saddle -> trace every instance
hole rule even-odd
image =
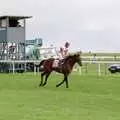
[[[64,63],[64,59],[59,60],[59,63],[57,64],[62,65]]]
[[[52,66],[55,68],[60,68],[64,62],[64,59],[55,59]]]

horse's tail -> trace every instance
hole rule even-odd
[[[39,71],[44,71],[44,68],[42,66],[45,60],[42,60],[39,64],[34,64],[36,65],[34,66],[38,68],[39,66]]]
[[[42,60],[39,65],[40,68],[43,64],[45,60]]]

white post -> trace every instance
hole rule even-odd
[[[36,67],[34,62],[34,75],[36,75]]]
[[[39,76],[39,67],[37,67],[37,72]]]
[[[106,63],[104,63],[105,75],[107,74],[106,65]]]
[[[12,62],[13,68],[13,75],[15,72],[15,65],[14,61]]]
[[[81,76],[82,73],[81,68],[82,67],[79,67],[78,70]]]
[[[101,67],[99,62],[98,65],[98,75],[101,76]]]
[[[25,73],[27,71],[26,68],[26,61],[24,64]]]

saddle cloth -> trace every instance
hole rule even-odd
[[[62,60],[60,59],[55,59],[53,63],[52,67],[56,67],[54,68],[58,67],[63,64],[63,58]]]

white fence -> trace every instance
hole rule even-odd
[[[101,65],[104,64],[104,69],[105,69],[104,73],[107,74],[108,68],[108,63],[109,65],[112,64],[120,64],[120,61],[82,61],[82,64],[83,62],[86,68],[86,74],[88,70],[88,65],[91,64],[96,64],[97,65],[96,69],[99,77],[100,76],[103,75],[100,73],[102,73],[101,69]],[[82,67],[78,67],[80,68],[76,70],[78,71],[81,76],[82,72]],[[106,67],[107,67],[107,68],[106,69]]]
[[[120,64],[120,61],[82,61],[83,64],[86,64],[86,72],[87,70],[87,65],[89,64],[93,64],[91,63],[96,64],[97,64],[97,69],[96,67],[99,76],[101,76],[101,64]],[[12,71],[14,75],[15,71],[15,63],[29,63],[27,62],[31,63],[34,63],[35,64],[40,62],[40,60],[15,60],[17,61],[9,60],[0,60],[0,63],[8,63],[12,64]],[[78,71],[81,76],[82,72],[82,67],[80,67],[75,70]],[[36,76],[36,66],[34,66],[34,73]]]
[[[86,58],[90,59],[94,58],[99,59],[108,59],[106,58],[111,59],[120,58],[120,56],[94,56],[96,57],[92,56],[82,56],[82,58]]]

